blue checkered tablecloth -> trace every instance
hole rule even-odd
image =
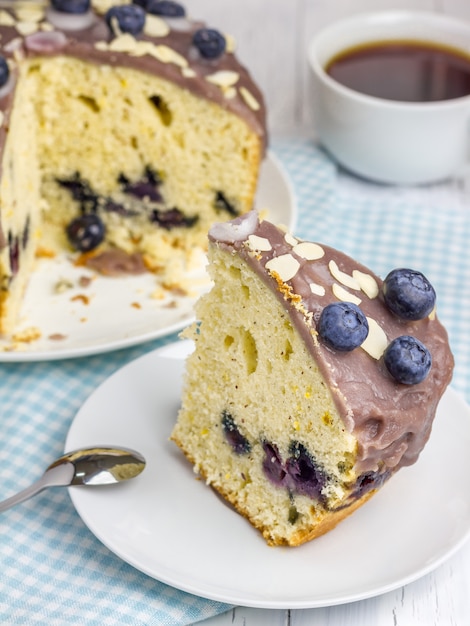
[[[290,175],[296,195],[299,211],[296,234],[340,248],[384,276],[393,267],[408,266],[424,271],[438,292],[438,313],[448,330],[456,361],[453,386],[470,401],[470,200],[465,189],[454,183],[421,188],[395,188],[366,183],[339,171],[326,155],[308,140],[277,140],[271,148]],[[139,572],[122,561],[101,544],[81,521],[65,489],[51,489],[0,516],[0,623],[10,625],[46,624],[50,626],[68,624],[97,626],[121,624],[138,626],[190,624],[227,610],[228,606],[193,596],[167,586]],[[144,345],[103,355],[62,361],[0,364],[0,500],[38,479],[47,464],[62,453],[67,432],[77,410],[94,389],[113,372],[135,358],[155,348],[176,340],[174,335]]]

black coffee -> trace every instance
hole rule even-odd
[[[325,69],[330,76],[343,85],[364,94],[390,100],[410,102],[430,102],[454,99],[470,94],[470,56],[457,49],[432,43],[415,41],[389,41],[369,43],[345,50],[330,60]]]

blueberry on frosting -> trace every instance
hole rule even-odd
[[[346,352],[354,349],[362,344],[367,337],[369,330],[368,321],[364,314],[358,306],[350,302],[340,302],[329,304],[323,309],[319,320],[317,329],[320,336],[324,343],[334,350]]]
[[[405,335],[398,337],[391,342],[384,353],[384,362],[389,372],[396,381],[403,384],[412,385],[422,382],[428,374],[432,363],[432,359],[429,350],[417,339],[411,336]]]
[[[214,29],[207,28],[203,28],[196,31],[193,37],[193,44],[198,50],[202,57],[209,59],[217,58],[223,54],[226,48],[226,40],[220,32]]]
[[[145,4],[143,5],[147,12],[156,15],[167,17],[185,17],[186,13],[185,9],[180,3],[169,0],[145,0]]]
[[[134,36],[140,34],[144,27],[146,14],[143,8],[135,4],[126,5],[116,6],[109,9],[106,14],[106,22],[113,33],[114,31],[114,22],[115,20],[121,33],[128,33]]]
[[[85,13],[89,10],[90,6],[90,0],[51,0],[52,8],[56,10],[56,11],[73,14],[81,14]]]
[[[388,308],[399,317],[406,320],[418,320],[423,319],[431,313],[435,305],[436,299],[436,294],[434,289],[426,277],[421,273],[412,269],[400,268],[391,271],[384,280],[383,289],[384,300]]]
[[[8,64],[6,60],[3,56],[0,56],[0,87],[2,87],[7,83],[9,76],[10,73]]]

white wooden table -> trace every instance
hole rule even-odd
[[[322,608],[297,610],[273,610],[238,607],[222,615],[200,622],[201,626],[470,626],[470,542],[467,542],[457,553],[434,571],[414,582],[377,597],[348,604]],[[397,553],[397,560],[402,556]]]

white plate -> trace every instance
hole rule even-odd
[[[16,348],[11,351],[11,342],[0,339],[0,362],[52,360],[96,354],[139,344],[180,330],[193,320],[193,303],[208,286],[205,255],[201,254],[196,269],[188,276],[194,285],[193,294],[185,297],[169,294],[163,301],[151,297],[157,286],[154,276],[149,273],[136,277],[108,278],[93,274],[88,270],[73,266],[64,255],[53,259],[43,259],[30,279],[21,312],[21,319],[18,330],[34,327],[40,330],[41,338],[31,342],[16,343]],[[294,229],[297,215],[295,199],[288,177],[282,166],[273,154],[269,153],[262,166],[255,205],[258,210],[268,209],[269,217],[274,222],[286,224],[290,229]],[[61,280],[75,286],[60,293],[55,293],[55,287]],[[79,287],[79,279],[85,275],[94,277],[88,287]],[[61,335],[62,339],[52,339],[53,335]]]
[[[437,567],[463,544],[470,532],[470,492],[468,488],[468,451],[470,447],[470,409],[454,390],[448,390],[442,399],[431,438],[417,463],[400,471],[377,495],[330,533],[298,548],[269,548],[259,533],[243,518],[226,506],[204,482],[197,479],[180,451],[169,439],[179,405],[183,360],[192,344],[181,342],[150,353],[129,364],[113,375],[92,394],[75,418],[66,440],[66,450],[97,444],[127,445],[141,451],[147,459],[147,467],[141,476],[121,486],[92,489],[71,487],[70,494],[77,511],[93,533],[112,551],[125,561],[152,577],[193,594],[233,604],[264,608],[312,608],[359,600],[389,591],[412,581]]]

